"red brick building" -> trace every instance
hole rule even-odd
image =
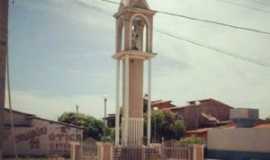
[[[190,101],[188,105],[183,107],[175,107],[166,109],[167,111],[171,111],[175,113],[181,118],[183,119],[187,130],[192,130],[202,128],[212,127],[217,126],[223,124],[227,121],[229,121],[230,115],[230,110],[234,108],[230,106],[221,102],[210,98],[211,99],[207,99],[195,101]]]

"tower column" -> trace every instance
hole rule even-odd
[[[124,74],[124,113],[125,111],[124,116],[124,132],[123,132],[124,134],[122,135],[123,139],[123,143],[124,145],[128,145],[128,140],[129,134],[128,136],[129,126],[129,58],[128,56],[123,60],[124,64],[124,72],[123,70]]]
[[[151,143],[151,114],[152,110],[151,105],[152,98],[150,97],[152,96],[151,89],[152,85],[151,87],[152,84],[151,84],[152,64],[151,59],[149,59],[148,64],[148,99],[147,114],[147,145],[150,145]]]
[[[119,101],[120,95],[120,60],[117,60],[117,64],[115,65],[117,65],[116,80],[116,112],[115,127],[116,125],[115,130],[115,145],[120,145],[119,139],[120,137],[120,105]]]

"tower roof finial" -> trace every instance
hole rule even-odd
[[[121,7],[127,7],[138,8],[145,9],[149,9],[149,6],[147,2],[145,1],[147,0],[121,0]]]

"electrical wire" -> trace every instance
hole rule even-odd
[[[194,18],[194,17],[187,16],[180,14],[172,13],[164,11],[158,11],[158,13],[164,14],[166,15],[178,17],[183,18],[194,21],[198,21],[202,22],[207,23],[218,25],[228,27],[235,29],[246,31],[258,33],[263,34],[270,35],[270,32],[268,32],[256,29],[251,28],[243,27],[238,26],[224,23],[210,20],[198,18]]]
[[[113,4],[118,5],[120,4],[120,3],[110,0],[100,0],[106,2]]]
[[[229,56],[234,58],[240,60],[253,64],[264,67],[270,67],[270,64],[266,64],[255,60],[253,59],[242,56],[237,55],[234,53],[229,52],[212,46],[204,44],[202,44],[193,40],[188,39],[180,36],[177,36],[173,34],[164,31],[156,30],[155,30],[157,33],[162,34],[164,35],[175,39],[184,41],[200,47],[215,51],[216,52],[222,54],[226,56]],[[109,0],[100,0],[106,2],[119,5],[119,3]],[[183,17],[190,19],[191,20],[197,20],[197,18],[190,17],[186,16]],[[249,30],[250,31],[259,32],[261,31],[259,31],[247,28],[245,28]],[[163,12],[165,14],[171,14],[173,13],[169,13]],[[238,26],[233,26],[229,25],[230,27],[236,27]],[[222,24],[224,25],[228,25],[229,24]],[[270,33],[267,32],[266,34],[270,34]],[[204,21],[208,21],[210,20],[206,20]],[[214,22],[212,23],[216,23],[218,22]],[[180,16],[179,15],[176,15],[176,16]],[[183,16],[184,15],[180,15],[181,16]],[[241,28],[239,27],[238,27],[239,29]],[[161,12],[160,10],[159,12]]]
[[[167,36],[175,39],[187,42],[200,47],[215,51],[216,53],[220,53],[226,56],[229,56],[234,58],[237,59],[253,64],[265,67],[270,67],[270,64],[266,64],[255,60],[253,59],[242,56],[237,55],[233,53],[220,49],[209,45],[203,44],[200,43],[193,40],[188,39],[184,37],[176,35],[166,32],[158,30],[156,30],[156,32]]]
[[[255,7],[247,5],[242,3],[238,3],[234,1],[222,0],[215,0],[219,2],[225,3],[236,6],[249,9],[254,10],[260,12],[266,13],[269,14],[270,12],[269,10],[265,10]]]
[[[165,11],[157,10],[157,13],[165,15],[172,16],[180,18],[188,19],[188,20],[201,22],[206,23],[217,25],[225,27],[228,27],[234,29],[245,31],[257,33],[261,34],[270,35],[270,32],[265,31],[257,29],[250,28],[246,27],[238,26],[230,24],[220,22],[212,20],[205,19],[192,17],[191,16],[187,16],[182,14],[169,12]],[[102,1],[116,5],[119,5],[119,3],[114,1],[108,0],[100,0]],[[270,11],[269,12],[270,14]]]

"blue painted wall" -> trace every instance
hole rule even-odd
[[[206,150],[206,158],[212,159],[229,160],[270,160],[270,153],[261,153],[249,152],[231,151],[212,150]]]

